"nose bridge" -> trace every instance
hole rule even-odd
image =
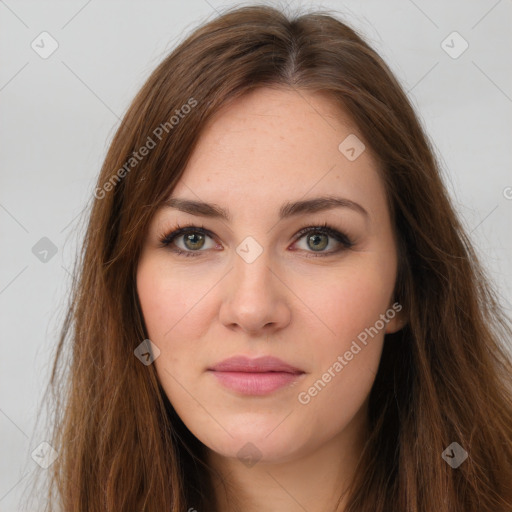
[[[271,259],[271,251],[252,236],[248,236],[236,247],[236,255],[234,259],[234,270],[235,290],[241,294],[249,293],[254,299],[265,300],[269,300],[271,295],[275,290],[272,282]]]
[[[231,274],[231,284],[222,304],[221,319],[225,325],[232,325],[236,324],[244,330],[255,332],[267,326],[281,327],[288,322],[290,317],[286,297],[285,287],[279,285],[279,281],[273,274],[272,252],[265,247],[253,237],[247,237],[237,246],[233,261],[234,268]]]

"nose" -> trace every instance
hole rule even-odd
[[[219,315],[221,323],[231,330],[239,330],[252,335],[267,335],[286,327],[289,323],[291,318],[290,303],[290,291],[283,282],[283,278],[278,273],[272,269],[272,263],[267,254],[265,250],[256,260],[249,263],[237,254],[234,259],[234,268],[228,275],[225,283]]]

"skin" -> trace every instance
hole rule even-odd
[[[137,289],[150,340],[162,351],[153,363],[166,394],[187,427],[208,449],[208,461],[218,473],[231,487],[216,486],[216,500],[220,511],[232,511],[237,498],[245,511],[330,511],[353,473],[367,435],[367,401],[378,368],[385,334],[401,329],[404,320],[397,313],[307,405],[299,402],[298,395],[312,386],[350,347],[352,342],[392,307],[397,265],[396,244],[378,164],[369,146],[352,162],[337,147],[351,133],[364,140],[353,121],[324,94],[265,88],[256,90],[224,107],[207,126],[172,196],[203,201],[229,209],[231,221],[198,216],[171,208],[163,208],[152,218],[137,270]],[[242,395],[223,386],[207,368],[229,357],[242,354],[251,357],[273,355],[305,372],[295,383],[264,396]],[[367,216],[345,206],[279,220],[278,213],[283,202],[309,199],[332,194],[359,203],[367,212]],[[213,233],[215,238],[206,237],[204,246],[186,245],[183,236],[173,241],[180,249],[202,253],[189,258],[161,245],[160,238],[176,228],[176,223],[202,225]],[[298,241],[295,236],[302,228],[326,223],[350,237],[355,244],[348,249],[331,237],[320,233],[321,257],[305,233]],[[249,264],[235,250],[250,235],[264,251]],[[236,456],[247,442],[256,447],[259,459],[250,467]]]

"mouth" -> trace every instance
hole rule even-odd
[[[266,356],[254,359],[243,356],[235,356],[219,363],[208,369],[223,386],[244,395],[253,395],[258,396],[265,395],[292,384],[301,378],[306,372],[285,362],[275,357]]]

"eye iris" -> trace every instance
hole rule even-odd
[[[185,246],[189,249],[199,249],[204,245],[205,239],[204,235],[199,233],[191,233],[184,235],[184,240]]]
[[[320,250],[325,249],[326,246],[327,248],[328,242],[328,236],[325,234],[315,233],[315,234],[308,236],[307,239],[308,246],[314,250]],[[312,242],[312,246],[310,242]],[[323,241],[322,239],[323,236]]]

